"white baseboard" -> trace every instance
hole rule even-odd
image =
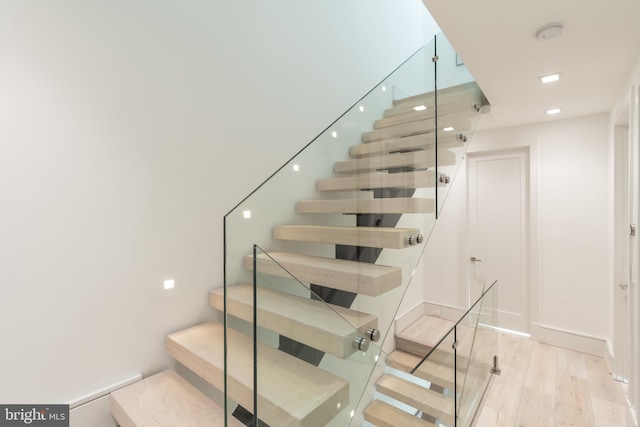
[[[117,423],[111,415],[109,395],[106,395],[74,408],[70,410],[69,417],[69,427],[85,427],[89,426],[94,427],[116,427]]]
[[[69,402],[70,410],[69,416],[70,420],[70,427],[84,427],[88,426],[95,427],[114,427],[118,425],[111,416],[109,394],[114,391],[141,380],[142,376],[139,373],[131,377],[90,393],[86,395]]]
[[[609,352],[606,339],[579,333],[541,325],[537,323],[531,323],[531,338],[536,341],[585,353],[605,358],[608,357]]]

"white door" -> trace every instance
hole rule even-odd
[[[469,252],[469,291],[471,302],[475,301],[481,293],[483,288],[497,280],[498,310],[498,326],[504,328],[529,334],[530,328],[529,290],[528,221],[529,163],[528,151],[524,149],[497,154],[473,154],[468,155]]]

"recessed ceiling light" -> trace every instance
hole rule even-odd
[[[331,135],[333,138],[337,138],[337,133],[336,131],[332,131],[331,134]]]
[[[251,217],[251,211],[249,210],[244,210],[243,213],[243,218],[246,219],[250,219]]]
[[[444,130],[442,131],[449,132],[454,130],[454,127],[446,127],[442,129]]]
[[[364,112],[364,106],[360,105],[362,106],[359,106],[359,110],[360,112]]]
[[[166,290],[173,289],[175,286],[175,280],[173,279],[167,279],[166,281],[165,279],[163,283],[165,291]]]
[[[557,81],[560,79],[560,73],[554,73],[556,74],[552,74],[539,77],[539,79],[541,82],[541,83],[545,84]]]
[[[424,105],[420,105],[412,108],[416,111],[422,111],[427,109],[428,108]]]
[[[561,110],[560,108],[552,108],[554,109],[550,109],[546,110],[546,114],[549,115],[553,115],[558,114],[562,111]]]

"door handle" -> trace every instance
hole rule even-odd
[[[473,256],[470,258],[471,262],[482,262],[482,260],[477,258],[474,256]]]
[[[627,284],[619,284],[619,287],[624,290],[628,289],[629,285]]]

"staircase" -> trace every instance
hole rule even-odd
[[[396,349],[386,358],[387,372],[376,383],[377,398],[365,409],[364,419],[377,426],[455,426],[456,409],[463,412],[474,402],[461,398],[462,390],[469,388],[480,388],[477,383],[486,381],[487,375],[491,370],[491,354],[482,354],[483,348],[477,345],[472,353],[472,347],[477,334],[491,333],[462,322],[457,323],[436,317],[424,315],[410,326],[395,335]],[[458,426],[468,426],[472,419],[472,415],[458,417]],[[406,406],[409,410],[401,411],[392,403],[399,403]],[[454,355],[454,341],[457,349]]]
[[[413,375],[424,381],[412,381],[389,372],[375,380],[375,390],[420,410],[420,418],[378,399],[359,402],[382,351],[375,343],[388,332],[392,319],[382,311],[369,312],[368,307],[397,307],[419,256],[424,239],[436,218],[438,188],[446,188],[449,181],[443,170],[456,169],[468,139],[463,132],[472,128],[486,100],[474,82],[438,91],[438,118],[434,114],[434,92],[394,101],[372,128],[361,135],[361,143],[348,149],[349,158],[334,161],[334,176],[317,179],[307,193],[317,197],[294,201],[296,214],[283,216],[295,220],[283,223],[273,218],[269,236],[264,236],[264,227],[255,233],[245,229],[249,244],[238,244],[239,250],[227,250],[227,265],[238,265],[238,271],[226,277],[245,278],[210,292],[209,303],[227,322],[225,367],[225,328],[222,323],[211,322],[173,333],[165,341],[170,356],[223,393],[243,411],[254,414],[256,403],[259,419],[271,427],[349,425],[358,409],[366,421],[377,426],[425,426],[436,420],[453,426],[454,414],[453,399],[445,393],[453,387],[452,367],[432,361],[424,362]],[[172,371],[166,371],[116,392],[111,397],[113,416],[121,426],[224,426],[224,411]],[[426,350],[417,340],[410,345],[397,338],[398,349],[386,357],[386,364],[396,372],[413,370]],[[407,250],[411,259],[399,266],[379,262],[390,252],[398,257]],[[285,187],[280,190],[262,201],[277,211]],[[252,243],[261,241],[271,251],[251,250]],[[228,413],[228,425],[244,425]],[[437,132],[433,132],[437,121],[438,129],[453,128],[456,132]],[[254,349],[251,329],[255,326],[258,342]],[[425,216],[433,220],[406,220]],[[375,197],[361,197],[365,190]],[[414,107],[429,106],[425,111]],[[255,364],[258,377],[253,376]]]

